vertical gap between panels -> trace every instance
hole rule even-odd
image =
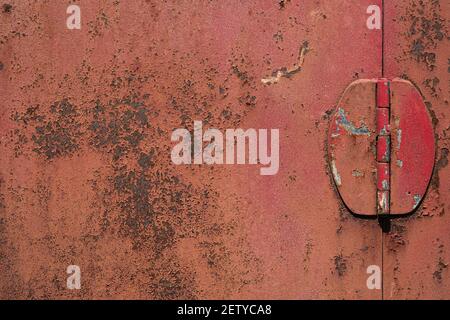
[[[384,57],[385,51],[385,0],[382,0],[381,16],[382,22],[381,42],[382,40],[381,47],[381,72],[383,79],[385,76],[384,63],[385,55]],[[385,277],[384,273],[385,269],[384,260],[384,236],[385,236],[383,231],[381,228],[381,284],[381,299],[384,300],[384,287]],[[389,196],[389,200],[390,202],[390,198]]]
[[[381,34],[382,39],[381,48],[381,76],[384,77],[385,75],[384,61],[385,37],[385,31],[384,33],[385,27],[385,20],[384,16],[385,10],[385,0],[382,0],[381,18],[382,22]]]

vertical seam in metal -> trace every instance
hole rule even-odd
[[[381,54],[381,74],[384,79],[385,73],[384,67],[385,37],[384,31],[385,29],[385,22],[384,18],[385,10],[385,2],[386,1],[382,0],[382,10],[381,8],[382,14],[382,35]],[[381,300],[384,300],[384,284],[385,280],[384,271],[384,234],[382,229],[381,231]]]
[[[381,300],[384,300],[384,233],[382,229],[381,230]]]
[[[385,11],[385,0],[382,0],[382,10],[381,8],[382,14],[381,12],[382,18],[381,16],[382,23],[381,34],[382,39],[381,48],[381,77],[383,77],[383,79],[385,75],[384,64],[384,58],[385,40],[385,35],[384,31],[385,21],[384,15]]]
[[[386,79],[379,79],[376,84],[377,100],[377,110],[376,114],[377,130],[376,148],[377,150],[377,203],[378,213],[384,215],[390,213],[390,166],[391,150],[390,119],[390,90],[389,81]]]
[[[390,82],[388,79],[382,78],[376,82],[376,128],[376,149],[377,177],[377,214],[385,215],[390,213],[391,167],[391,145],[390,141],[391,137],[390,121],[391,105]],[[384,235],[382,230],[381,235],[381,268],[382,272],[381,279],[381,288],[382,292],[381,297],[384,301],[384,278],[383,274],[384,268]]]

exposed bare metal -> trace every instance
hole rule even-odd
[[[278,83],[281,78],[286,77],[284,78],[289,78],[298,72],[301,71],[302,66],[303,66],[306,54],[309,50],[308,42],[306,40],[300,47],[298,60],[294,67],[290,69],[288,69],[284,67],[273,72],[271,76],[261,79],[261,82],[266,85]]]

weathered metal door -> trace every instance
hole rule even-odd
[[[449,54],[448,34],[449,4],[444,1],[398,0],[325,1],[321,0],[243,1],[67,1],[11,1],[2,5],[0,16],[0,133],[0,298],[66,298],[211,299],[215,298],[360,299],[450,298],[449,255],[450,238],[449,197]],[[194,133],[196,121],[222,132],[231,129],[279,130],[279,170],[266,176],[249,160],[243,164],[174,164],[171,160],[173,130],[184,129]],[[82,277],[71,284],[75,274]]]
[[[386,77],[396,77],[401,76],[413,82],[420,90],[426,105],[432,117],[436,143],[435,154],[434,173],[426,195],[417,211],[411,215],[391,220],[390,232],[384,233],[383,240],[384,298],[389,299],[449,299],[450,285],[450,275],[448,271],[450,238],[449,231],[450,225],[449,208],[450,200],[449,171],[448,162],[450,121],[449,116],[450,72],[449,39],[448,28],[450,5],[449,1],[385,1],[385,30],[384,73]],[[428,146],[417,145],[418,151]],[[421,126],[416,130],[423,130]]]

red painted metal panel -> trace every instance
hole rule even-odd
[[[379,162],[377,165],[377,190],[381,191],[385,191],[390,190],[390,164],[388,163],[383,163]]]
[[[423,97],[426,107],[430,114],[435,134],[435,158],[433,174],[427,193],[414,213],[406,217],[398,217],[391,220],[390,232],[385,233],[383,242],[384,270],[384,299],[448,299],[450,290],[450,270],[448,266],[450,262],[450,189],[450,166],[448,166],[448,156],[450,148],[450,110],[448,105],[450,90],[448,78],[448,53],[450,49],[448,39],[449,34],[448,25],[450,10],[450,3],[446,1],[433,1],[402,0],[398,1],[385,1],[385,43],[384,62],[385,76],[392,78],[401,77],[413,83]],[[414,145],[415,153],[421,153],[423,148],[431,148],[432,146]],[[412,95],[418,94],[408,89]],[[410,119],[416,121],[415,116]],[[414,107],[415,97],[412,102]],[[412,205],[408,200],[407,205]],[[395,161],[391,165],[395,167]]]
[[[381,0],[371,1],[265,1],[125,1],[97,2],[80,0],[81,30],[67,29],[67,2],[8,1],[0,8],[0,134],[0,298],[130,298],[155,299],[208,298],[382,298],[448,298],[450,290],[450,208],[449,123],[448,38],[449,2],[439,1],[401,0],[384,2],[384,56],[382,60],[382,29],[367,29],[368,6],[381,5]],[[201,120],[206,128],[280,128],[280,172],[274,176],[260,176],[254,166],[176,166],[170,162],[170,133],[177,128],[192,129],[194,120]],[[376,163],[375,136],[390,133],[386,123],[390,96],[392,133],[391,194],[383,182],[389,178],[387,164]],[[383,266],[383,290],[370,290],[366,285],[368,265]],[[364,214],[391,213],[390,228],[382,235],[375,219],[360,219],[347,209]],[[80,265],[83,280],[81,290],[66,289],[67,266]],[[403,77],[402,81],[393,81],[390,95],[387,83],[360,80],[345,91],[354,80]],[[370,139],[347,133],[363,125],[370,129]],[[337,189],[348,204],[346,208],[335,190],[336,172],[341,182]],[[415,209],[407,218],[394,216]],[[429,116],[436,136],[430,136]],[[434,173],[425,195],[431,169]],[[334,127],[327,133],[330,117]],[[328,160],[327,149],[336,154]]]
[[[377,161],[386,163],[390,162],[390,148],[391,150],[390,143],[390,136],[379,136],[377,140]]]
[[[384,78],[377,80],[377,107],[382,108],[389,108],[390,104],[390,95],[389,80],[385,78]]]
[[[420,94],[417,90],[410,82],[402,80],[395,80],[391,84],[393,95],[391,109],[392,146],[391,179],[391,214],[404,214],[412,212],[418,206],[425,195],[433,170],[435,155],[435,146],[434,133],[430,117]]]
[[[386,135],[390,134],[390,112],[389,108],[377,108],[377,113],[376,117],[377,121],[377,135]]]
[[[355,298],[381,299],[381,290],[369,290],[366,285],[368,265],[381,265],[381,232],[375,220],[365,220],[352,216],[336,196],[326,156],[329,113],[350,82],[381,77],[381,31],[366,28],[367,8],[382,1],[290,1],[281,7],[277,1],[126,1],[98,2],[80,0],[81,30],[66,29],[67,2],[11,1],[12,8],[0,13],[0,56],[1,136],[1,238],[0,291],[1,298],[127,298],[150,299],[211,298]],[[202,120],[205,128],[280,128],[280,170],[276,176],[261,176],[255,166],[176,166],[170,162],[170,133],[176,128],[192,128],[193,120]],[[82,290],[66,290],[66,267],[72,264],[81,266]]]

